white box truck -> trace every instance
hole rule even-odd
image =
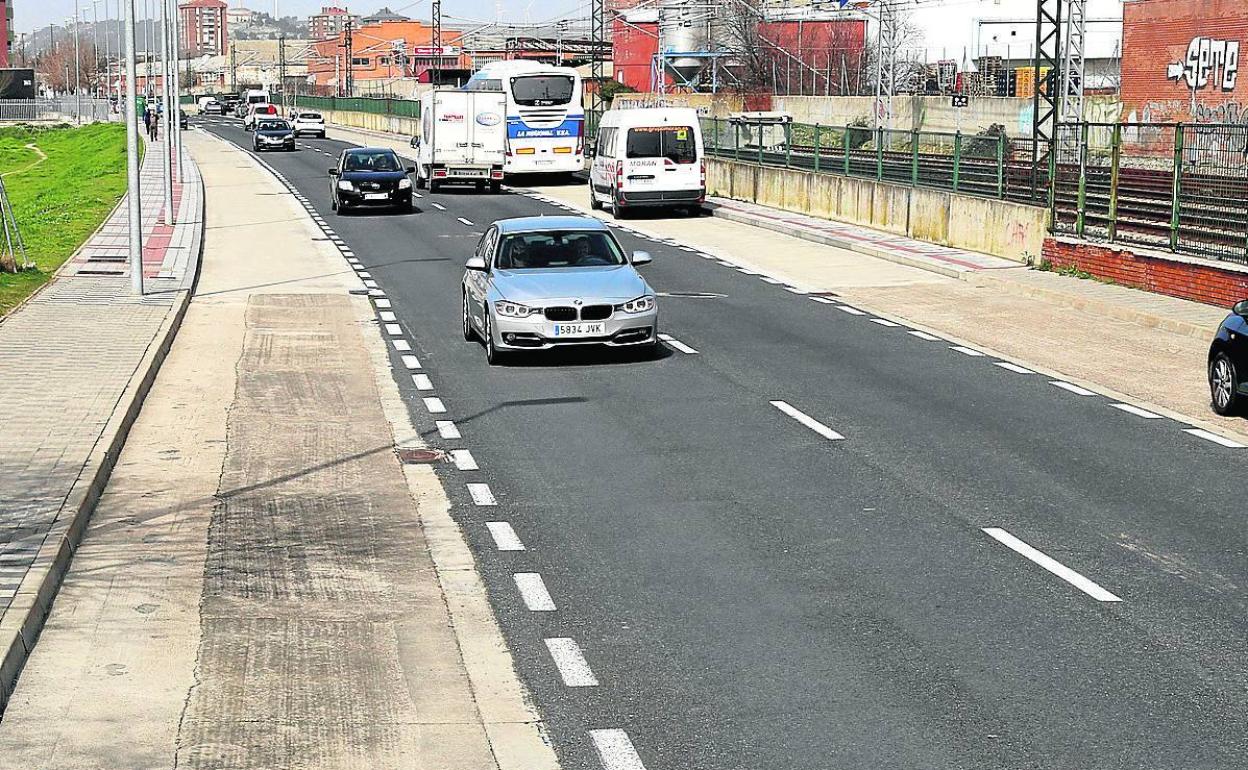
[[[421,133],[411,141],[416,150],[417,186],[434,190],[443,184],[474,184],[480,191],[488,186],[491,192],[498,192],[502,182],[506,147],[506,100],[504,93],[436,89],[421,95]]]

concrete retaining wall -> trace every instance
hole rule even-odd
[[[419,130],[419,120],[415,118],[391,115],[335,110],[319,110],[329,124],[372,131],[399,134],[410,137],[416,135]]]
[[[1027,263],[1039,260],[1048,227],[1048,212],[1044,208],[923,188],[917,188],[829,174],[764,166],[727,160],[710,159],[707,172],[708,194],[747,201],[785,210],[855,224],[952,247],[967,249]]]

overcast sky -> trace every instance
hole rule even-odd
[[[951,58],[958,58],[961,49],[973,45],[975,20],[985,18],[1035,18],[1036,0],[914,0],[919,5],[912,18],[923,31],[923,46],[933,50],[948,49]],[[500,12],[503,21],[515,23],[539,22],[568,14],[588,16],[588,0],[443,0],[444,22],[450,25],[460,21],[493,20]],[[242,6],[271,13],[276,9],[284,16],[291,15],[306,16],[317,11],[323,5],[346,5],[355,13],[368,14],[387,4],[395,11],[414,18],[425,19],[429,14],[428,0],[370,0],[366,2],[334,0],[227,0],[232,7]],[[53,22],[60,24],[74,13],[75,0],[15,0],[15,23],[17,31],[28,32]],[[1090,0],[1089,16],[1121,18],[1122,0]],[[77,0],[84,20],[92,19],[91,0]],[[115,12],[118,0],[100,0],[99,9],[102,15],[106,3]],[[134,0],[141,8],[145,0]]]

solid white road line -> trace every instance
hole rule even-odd
[[[927,341],[939,341],[941,338],[926,332],[918,330],[910,330],[908,334]]]
[[[412,349],[409,342],[403,339],[395,339],[397,340],[392,340],[394,347],[397,351],[404,352],[410,351]]]
[[[1245,445],[1235,441],[1213,433],[1200,429],[1184,429],[1184,432],[1189,434],[1218,444],[1225,447],[1232,448],[1246,448]]]
[[[835,301],[823,296],[811,296],[810,299],[816,302],[823,304],[835,304]]]
[[[849,306],[845,305],[838,305],[836,308],[852,315],[861,316],[867,315],[865,312]]]
[[[1145,419],[1162,419],[1162,415],[1159,415],[1129,404],[1121,403],[1113,403],[1109,406]]]
[[[1062,381],[1051,381],[1050,384],[1062,389],[1080,396],[1092,396],[1096,395],[1094,392],[1070,383]]]
[[[445,211],[446,207],[434,201],[431,205],[435,208],[439,210]]]
[[[770,284],[777,285],[782,284],[782,281],[768,276],[760,276],[760,280]]]
[[[951,346],[950,349],[968,356],[975,357],[982,357],[986,355],[979,351],[963,346]]]
[[[510,523],[506,522],[486,522],[487,528],[499,551],[525,551],[525,547]]]
[[[846,437],[783,401],[774,400],[769,403],[779,410],[820,435],[830,440],[842,440]]]
[[[795,287],[789,286],[784,286],[785,290],[791,293],[801,295],[806,295],[809,293],[804,290],[799,289]]]
[[[887,327],[897,327],[900,325],[894,322],[885,319],[879,318],[871,318],[870,321],[879,325]]]
[[[414,384],[418,390],[432,390],[433,386],[427,374],[413,374],[412,379]]]
[[[397,323],[386,323],[384,325],[387,333],[393,336],[397,336],[403,334],[401,326]]]
[[[451,451],[452,460],[459,471],[468,471],[479,470],[479,466],[469,449],[456,449]]]
[[[393,322],[398,320],[396,314],[391,311],[381,311],[379,314],[380,319],[384,322]]]
[[[1020,374],[1034,374],[1033,371],[1009,362],[999,361],[994,363],[994,365],[1012,372]]]
[[[594,744],[600,760],[605,770],[646,770],[626,732],[620,729],[599,729],[590,731],[591,740]]]
[[[419,359],[414,355],[403,355],[401,358],[403,365],[409,370],[422,368]]]
[[[463,224],[467,226],[472,226],[475,224],[471,221],[463,217],[457,217],[458,221]]]
[[[1048,556],[1000,528],[991,527],[981,530],[1002,544],[1074,586],[1100,602],[1121,602],[1121,598],[1108,591],[1096,583]]]
[[[555,611],[556,607],[539,573],[514,573],[513,578],[527,608],[531,611],[541,611],[546,612]]]
[[[427,410],[433,414],[439,414],[447,412],[445,405],[439,397],[424,397],[423,402]]]
[[[568,638],[549,638],[544,641],[565,685],[571,687],[591,687],[598,686],[598,681],[575,640]]]
[[[474,504],[478,506],[495,506],[497,501],[488,484],[484,483],[468,483],[467,488]]]
[[[660,333],[657,337],[671,347],[685,354],[698,354],[697,350],[677,340],[668,334]]]
[[[762,274],[744,267],[737,267],[736,270],[744,275],[751,276],[758,276]]]
[[[435,422],[435,426],[438,431],[440,436],[444,439],[462,439],[460,431],[453,421],[447,421],[439,420]]]

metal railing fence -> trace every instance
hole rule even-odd
[[[26,100],[0,100],[0,122],[27,122],[61,120],[67,121],[96,122],[116,120],[117,116],[112,102],[107,99],[84,97],[80,100],[72,96],[52,98],[41,98]]]
[[[701,125],[707,155],[764,165],[799,169],[1034,204],[1048,203],[1047,172],[1032,165],[1031,139],[1012,139],[999,132],[976,134],[878,129],[856,125],[833,126],[792,123],[761,125],[716,118],[702,118]]]
[[[1078,123],[1060,125],[1053,162],[1052,219],[1054,231],[1091,240],[1138,245],[1248,265],[1248,126],[1233,124]]]

